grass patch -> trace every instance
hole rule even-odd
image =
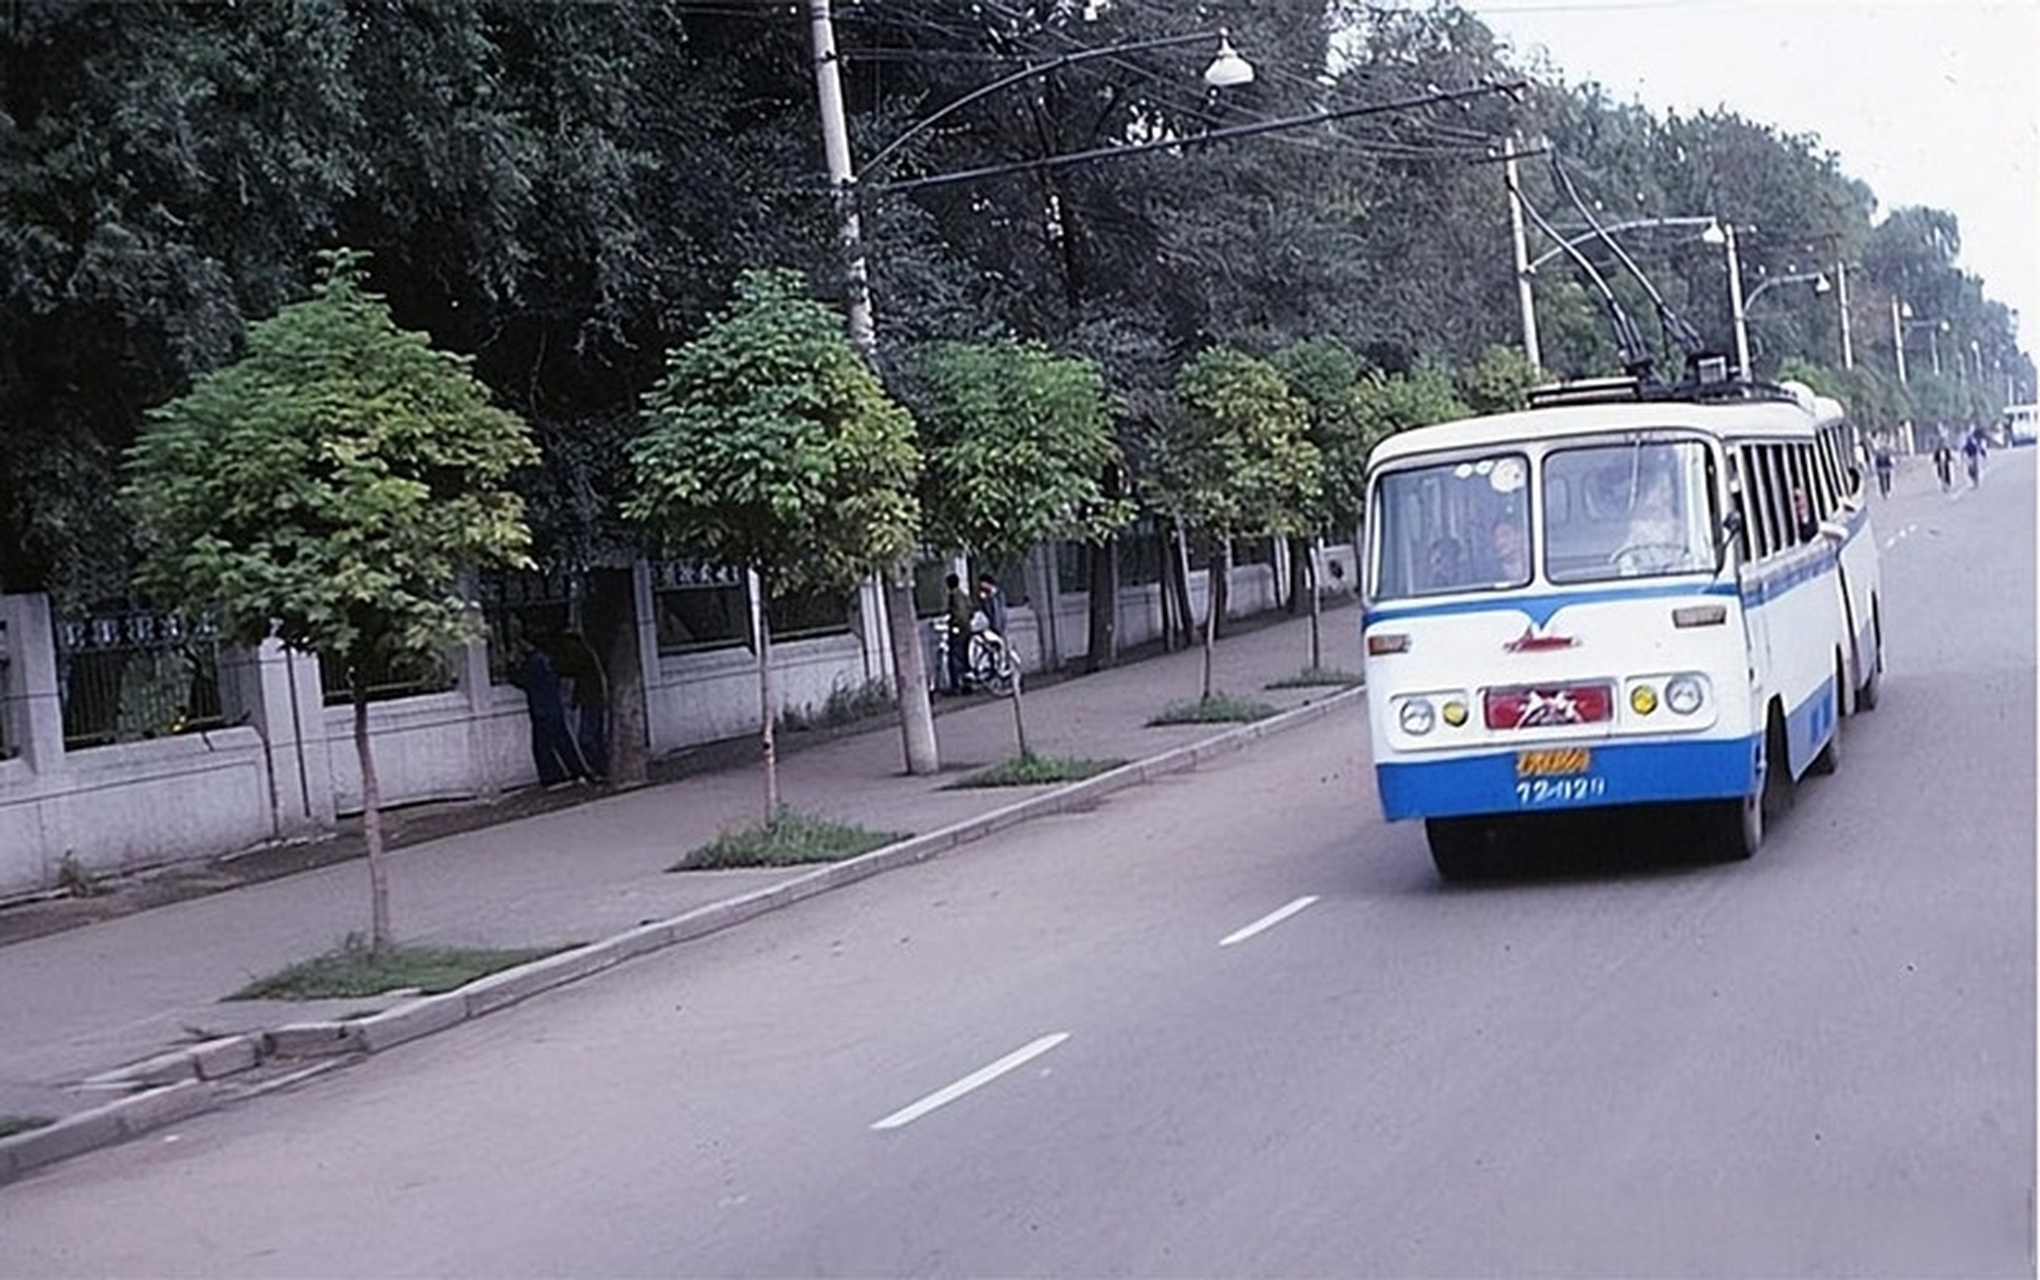
[[[1147,722],[1150,727],[1165,725],[1257,721],[1276,714],[1276,708],[1267,704],[1222,693],[1194,701],[1171,704],[1158,715]]]
[[[1270,682],[1265,687],[1272,690],[1277,689],[1316,687],[1324,686],[1346,688],[1362,684],[1362,677],[1358,674],[1335,668],[1306,667],[1299,674]]]
[[[36,1116],[0,1115],[0,1140],[9,1137],[47,1127],[55,1122],[53,1118]]]
[[[356,934],[332,951],[259,979],[225,998],[231,1000],[274,999],[299,1000],[366,997],[403,989],[416,989],[430,995],[451,991],[477,979],[567,949],[558,947],[501,950],[395,946],[378,950]]]
[[[772,821],[723,833],[714,840],[689,852],[668,870],[676,871],[783,866],[841,861],[907,838],[905,834],[875,832],[782,808]]]
[[[945,790],[1036,785],[1082,780],[1121,766],[1127,762],[1119,759],[1091,759],[1053,756],[1030,752],[1009,758],[946,786]]]
[[[73,897],[84,898],[98,896],[102,886],[92,872],[78,861],[74,853],[67,852],[59,863],[57,884],[61,890]]]
[[[832,728],[859,722],[891,711],[894,705],[891,687],[886,680],[872,679],[855,686],[837,684],[822,704],[786,709],[779,717],[779,726],[787,731],[798,732]]]

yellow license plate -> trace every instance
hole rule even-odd
[[[1517,753],[1516,775],[1519,779],[1563,777],[1586,773],[1591,769],[1591,750],[1583,747],[1522,750]]]

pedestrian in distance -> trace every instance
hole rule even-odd
[[[1975,489],[1980,483],[1980,465],[1985,452],[1985,448],[1980,428],[1968,433],[1963,442],[1962,449],[1965,464],[1971,487]]]
[[[513,647],[508,681],[525,693],[531,729],[531,749],[541,785],[550,789],[588,778],[591,772],[568,725],[561,678],[550,654],[544,648],[520,639]]]
[[[1937,435],[1933,457],[1935,469],[1941,488],[1945,493],[1953,488],[1952,468],[1953,452],[1944,430]]]
[[[1890,496],[1895,460],[1889,439],[1880,437],[1876,444],[1873,456],[1873,462],[1881,497]]]

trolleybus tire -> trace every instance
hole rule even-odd
[[[1714,802],[1717,813],[1717,848],[1723,861],[1740,861],[1750,859],[1761,846],[1764,834],[1764,806],[1760,793],[1736,799]]]
[[[1881,631],[1881,618],[1877,603],[1873,598],[1872,609],[1874,648],[1867,676],[1858,688],[1855,709],[1859,713],[1874,710],[1878,706],[1881,689],[1881,675],[1884,664]]]
[[[1496,824],[1490,820],[1476,817],[1431,819],[1425,821],[1426,836],[1439,877],[1447,882],[1476,880],[1491,876],[1495,870]]]
[[[1845,717],[1840,713],[1841,690],[1846,682],[1846,668],[1841,665],[1838,657],[1836,688],[1837,686],[1837,709],[1829,739],[1809,764],[1808,773],[1824,776],[1834,775],[1842,758]]]
[[[1767,735],[1765,776],[1760,795],[1761,819],[1767,825],[1778,820],[1792,809],[1795,798],[1795,781],[1792,776],[1783,721],[1774,710]]]

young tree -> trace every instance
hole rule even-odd
[[[779,813],[768,604],[777,590],[847,585],[904,557],[918,539],[919,509],[913,491],[919,468],[912,418],[888,394],[848,342],[840,316],[806,296],[797,272],[751,270],[738,279],[736,299],[695,339],[669,351],[666,376],[645,397],[646,427],[629,448],[635,488],[624,511],[669,546],[755,572],[760,595],[755,607],[767,826]]]
[[[524,422],[492,404],[463,357],[433,350],[425,335],[398,329],[381,297],[362,290],[360,254],[332,252],[312,296],[251,327],[247,356],[197,380],[190,392],[151,413],[152,425],[129,451],[123,500],[135,518],[143,554],[138,581],[154,600],[218,609],[225,633],[250,646],[273,634],[293,649],[338,657],[348,672],[362,785],[375,947],[391,942],[378,784],[367,726],[368,681],[380,670],[435,661],[463,635],[470,615],[454,584],[464,569],[525,564],[528,538],[520,500],[505,486],[509,473],[537,458]]]
[[[1315,569],[1328,532],[1349,545],[1361,517],[1367,454],[1377,441],[1356,409],[1356,391],[1364,374],[1360,359],[1334,338],[1316,338],[1287,346],[1270,358],[1291,389],[1308,407],[1308,437],[1320,454],[1318,480],[1309,506],[1310,540],[1291,536],[1292,562],[1300,579],[1309,567],[1311,632],[1309,668],[1314,671],[1322,669],[1321,592]],[[1293,587],[1292,613],[1298,610]]]
[[[1213,347],[1191,361],[1177,379],[1179,408],[1148,441],[1146,487],[1156,505],[1210,540],[1214,550],[1211,572],[1213,587],[1207,609],[1201,697],[1211,699],[1212,655],[1220,599],[1216,587],[1225,558],[1223,552],[1234,537],[1265,534],[1287,535],[1307,528],[1322,460],[1307,436],[1308,408],[1271,364],[1231,349]]]
[[[1527,393],[1545,379],[1542,373],[1516,346],[1488,346],[1475,361],[1460,367],[1455,378],[1457,392],[1472,412],[1483,414],[1509,412],[1527,407]]]
[[[940,343],[919,360],[917,397],[926,469],[920,491],[928,539],[937,546],[960,547],[996,564],[1012,563],[1052,537],[1098,542],[1131,520],[1132,503],[1106,495],[1101,479],[1121,456],[1112,433],[1112,406],[1098,367],[1090,360],[1060,355],[1034,344],[1008,342],[985,344]],[[1028,755],[1020,686],[1016,683],[1013,701],[1018,749]]]

